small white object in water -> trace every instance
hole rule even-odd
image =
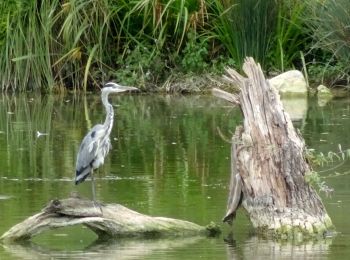
[[[12,198],[12,196],[4,195],[0,195],[0,200],[6,200]]]
[[[48,135],[48,133],[42,133],[38,131],[37,132],[37,138],[39,138],[41,136]]]

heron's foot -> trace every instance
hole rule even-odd
[[[94,208],[99,210],[101,214],[102,215],[103,215],[102,206],[103,206],[102,203],[99,202],[95,200],[94,199],[93,204]]]

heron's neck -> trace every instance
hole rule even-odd
[[[108,101],[108,94],[104,94],[106,95],[102,97],[103,106],[104,104],[106,111],[106,118],[104,124],[104,125],[107,130],[109,134],[111,130],[112,129],[114,116],[114,111],[113,107]]]

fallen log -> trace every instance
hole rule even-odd
[[[175,237],[204,236],[214,236],[220,233],[220,229],[215,224],[211,224],[206,227],[187,221],[163,217],[152,217],[137,212],[118,204],[110,204],[94,203],[93,201],[79,198],[70,198],[59,200],[53,200],[40,212],[26,219],[22,222],[14,226],[0,237],[0,240],[9,242],[16,241],[27,240],[47,230],[57,228],[70,226],[80,224],[85,225],[98,235],[99,238],[107,238],[138,237],[142,238]]]
[[[307,182],[305,178],[312,170],[305,157],[306,146],[301,136],[294,128],[289,116],[284,110],[277,91],[271,87],[269,82],[265,78],[260,66],[251,58],[246,58],[243,69],[248,78],[242,76],[237,72],[228,68],[226,79],[232,84],[239,89],[239,93],[233,94],[220,90],[214,89],[212,94],[239,106],[244,117],[243,126],[238,126],[232,139],[231,160],[231,174],[230,189],[226,214],[223,221],[231,223],[240,204],[245,209],[254,227],[260,232],[280,237],[309,236],[321,235],[333,229],[333,225],[319,196],[316,192]]]

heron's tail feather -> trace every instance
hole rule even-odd
[[[88,165],[87,167],[83,167],[78,170],[76,170],[75,185],[77,185],[82,182],[88,177],[91,172],[91,169]]]

